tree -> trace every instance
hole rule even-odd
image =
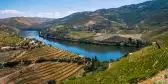
[[[130,44],[131,42],[132,44],[133,39],[132,38],[128,38]]]
[[[55,80],[52,80],[48,81],[48,84],[56,84],[56,81]]]
[[[138,41],[137,39],[136,48],[140,48],[140,47],[142,43],[139,39]]]

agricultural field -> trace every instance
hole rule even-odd
[[[33,62],[35,61],[41,59],[39,58],[52,59],[71,59],[80,58],[77,54],[73,53],[53,47],[49,46],[38,46],[40,47],[27,49],[13,50],[1,51],[0,54],[0,84],[44,84],[51,80],[61,81],[66,79],[77,74],[77,73],[82,75],[82,74],[84,71],[84,65],[80,64],[78,64],[77,62],[67,61],[69,62],[59,61],[60,62],[53,60],[55,61],[45,61],[39,63]],[[20,45],[27,45],[24,43],[28,43],[31,41],[29,40],[23,40],[23,39],[4,31],[0,31],[0,46],[14,46],[19,44]],[[27,63],[24,61],[22,60],[26,60],[28,62]],[[80,73],[77,72],[80,71]]]
[[[77,54],[69,52],[70,51],[62,50],[60,49],[55,47],[43,46],[44,47],[34,49],[26,52],[25,54],[21,56],[18,56],[14,59],[19,60],[34,60],[34,61],[40,58],[47,58],[47,59],[51,58],[55,59],[53,58],[62,59],[68,59],[75,58],[79,58],[79,56]]]
[[[86,77],[65,81],[64,82],[63,84],[119,84],[121,83],[126,84],[128,83],[135,84],[143,80],[150,78],[158,73],[158,72],[163,70],[167,68],[168,66],[168,60],[167,62],[168,56],[168,44],[167,46],[168,40],[168,33],[165,33],[165,34],[158,38],[157,37],[158,46],[157,43],[153,43],[153,44],[143,48],[137,51],[132,53],[132,54],[120,59],[119,60],[119,61],[111,63],[112,64],[110,68],[108,70],[91,75],[86,76]],[[162,48],[159,48],[160,47]]]
[[[93,36],[97,33],[88,32],[82,31],[72,31],[65,36],[69,38],[75,39],[88,38]]]
[[[15,58],[15,56],[17,56],[24,51],[21,50],[14,50],[10,51],[0,52],[0,62],[6,62],[11,60]]]
[[[82,75],[84,72],[84,65],[82,64],[78,64],[78,62],[76,62],[72,61],[73,59],[80,58],[77,54],[63,50],[61,50],[61,49],[49,46],[43,46],[37,48],[25,50],[15,50],[3,52],[0,52],[1,58],[3,58],[3,60],[0,60],[1,61],[0,73],[0,83],[5,84],[46,84],[48,81],[53,80],[60,82],[63,80],[70,78],[77,75],[78,76]],[[48,60],[39,61],[41,58],[46,59],[52,59],[52,61],[46,61]],[[61,61],[57,61],[60,59],[71,59],[71,61],[65,61],[66,60]],[[4,64],[2,63],[6,63],[6,67]],[[15,63],[13,67],[13,65],[16,61],[16,65]],[[25,61],[26,59],[27,63]],[[38,60],[38,62],[36,62],[37,60]]]
[[[19,70],[20,70],[27,67],[28,66],[22,65],[18,65],[12,68],[10,68],[8,67],[9,68],[4,68],[0,69],[0,78],[4,77],[18,71]]]
[[[50,80],[56,80],[58,82],[66,79],[76,73],[80,70],[83,70],[83,65],[79,65],[75,63],[67,63],[51,62],[43,62],[45,63],[34,64],[30,65],[27,67],[23,69],[17,71],[11,74],[0,78],[0,81],[4,83],[5,84],[45,84]]]

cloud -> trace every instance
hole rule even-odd
[[[66,13],[62,14],[61,13],[61,17],[64,17],[72,14],[77,12],[79,11],[67,11]]]
[[[55,12],[54,15],[56,17],[61,17],[61,14],[59,12]]]
[[[38,17],[53,18],[61,18],[72,14],[78,11],[68,11],[63,13],[57,12],[40,12],[26,11],[11,10],[0,10],[0,18],[14,17],[18,17],[22,16],[27,17]]]
[[[76,11],[68,11],[67,14],[68,15],[78,12]]]
[[[52,12],[44,13],[46,12],[42,12],[38,13],[31,13],[30,17],[35,17],[33,16],[37,17],[41,17],[54,18],[61,18],[61,14],[58,12]]]
[[[16,10],[0,10],[0,14],[22,14],[24,13]]]

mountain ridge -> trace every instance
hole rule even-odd
[[[44,34],[50,37],[54,38],[56,37],[73,39],[77,36],[80,38],[81,35],[78,35],[74,36],[74,32],[81,32],[81,33],[85,32],[87,33],[84,34],[88,34],[87,32],[89,32],[94,34],[92,35],[96,35],[93,33],[109,34],[118,35],[125,35],[129,34],[136,36],[135,34],[139,34],[139,37],[144,38],[142,34],[148,34],[145,32],[153,31],[151,30],[156,30],[160,28],[168,25],[168,19],[167,21],[168,15],[168,1],[166,0],[152,0],[150,1],[144,2],[139,4],[135,4],[123,6],[118,8],[100,9],[92,12],[88,11],[89,12],[78,12],[70,15],[63,18],[56,19],[51,22],[48,27],[41,31],[44,33]],[[90,36],[89,37],[85,37],[82,39],[87,39],[95,36]],[[82,34],[85,36],[87,35]],[[144,39],[147,40],[149,39]]]
[[[50,18],[46,18],[32,17],[9,17],[11,18],[6,18],[0,19],[0,25],[7,25],[15,28],[19,30],[20,29],[29,28],[30,27],[39,25],[44,22],[52,21],[54,19]]]

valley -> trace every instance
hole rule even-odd
[[[127,5],[115,8],[99,9],[92,11],[75,12],[64,17],[55,19],[56,18],[34,17],[27,17],[21,16],[4,18],[0,19],[0,84],[167,84],[168,82],[168,10],[168,0],[150,0],[142,3]],[[45,15],[56,16],[62,15],[57,12],[53,13],[40,13],[41,16]],[[6,11],[0,11],[0,15],[9,15],[5,13],[11,12],[14,13],[18,13],[20,12],[10,10]],[[56,9],[55,6],[47,10]]]

